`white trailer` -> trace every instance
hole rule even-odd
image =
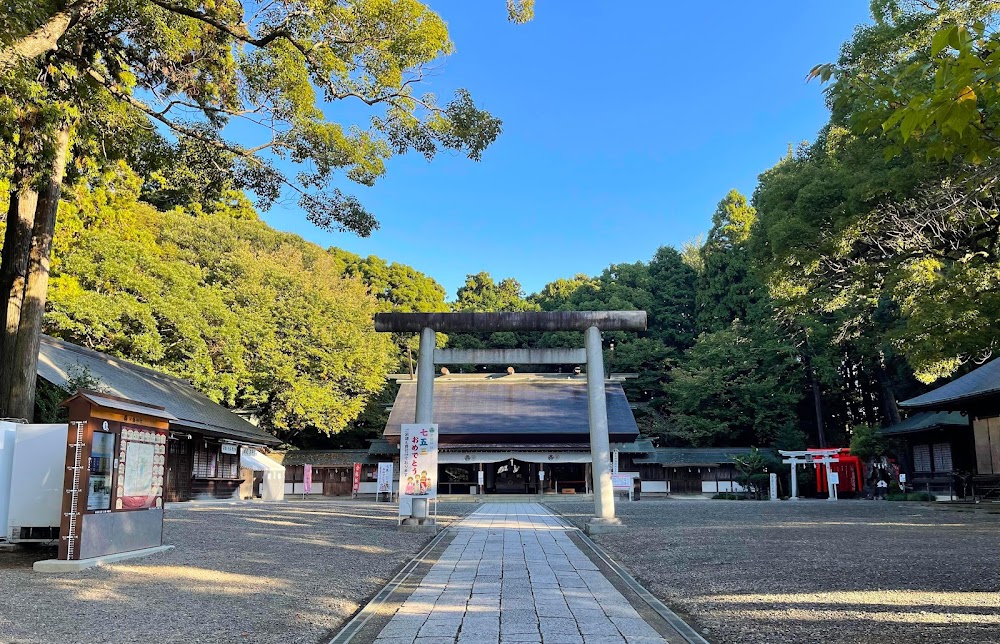
[[[12,543],[37,542],[56,542],[59,537],[65,469],[68,424],[14,424],[12,446],[10,441],[11,423],[0,423],[0,522],[4,529],[0,539]]]

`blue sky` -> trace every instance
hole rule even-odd
[[[294,209],[277,207],[263,216],[273,227],[297,233],[316,243],[405,263],[439,280],[451,299],[467,274],[485,270],[497,278],[516,277],[530,294],[550,281],[578,273],[597,274],[611,263],[648,260],[660,245],[679,245],[707,231],[717,202],[733,187],[750,195],[758,175],[786,154],[788,145],[811,139],[828,118],[819,84],[803,81],[813,64],[832,61],[856,24],[868,21],[868,0],[846,0],[830,3],[776,0],[754,3],[725,1],[707,5],[664,1],[620,2],[537,0],[535,21],[519,26],[506,23],[504,0],[429,0],[448,23],[457,51],[441,63],[424,87],[444,100],[460,87],[469,88],[478,104],[504,120],[503,133],[479,163],[445,152],[429,163],[416,154],[390,160],[387,175],[372,188],[345,185],[379,218],[382,227],[369,238],[321,232]]]

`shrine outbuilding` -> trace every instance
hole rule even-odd
[[[901,402],[900,407],[912,412],[960,412],[972,429],[972,443],[975,462],[959,463],[955,453],[954,444],[950,439],[945,452],[945,441],[931,445],[929,456],[933,471],[953,470],[957,474],[962,472],[960,468],[968,467],[972,470],[968,487],[972,496],[991,499],[1000,499],[1000,358],[995,358],[976,369],[946,384],[920,396]],[[922,449],[920,454],[913,457],[924,460]]]
[[[115,396],[161,406],[175,417],[169,424],[165,470],[164,501],[185,501],[198,498],[244,498],[273,489],[272,483],[284,478],[283,468],[265,455],[268,450],[280,444],[280,440],[238,415],[214,402],[185,380],[43,334],[39,351],[38,374],[41,379],[60,387],[66,387],[71,378],[84,373],[95,380],[100,391]]]

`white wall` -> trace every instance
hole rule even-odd
[[[715,494],[717,491],[721,493],[732,492],[740,493],[746,491],[746,488],[733,481],[723,480],[718,480],[718,488],[716,488],[716,481],[703,481],[703,493],[708,493]]]
[[[658,493],[669,493],[668,481],[649,481],[643,480],[641,483],[641,494]]]
[[[285,495],[295,494],[301,496],[304,492],[304,484],[300,482],[296,483],[291,483],[285,482],[284,487]],[[322,480],[313,480],[311,491],[308,495],[322,495],[323,491],[323,487]]]

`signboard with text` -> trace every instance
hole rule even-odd
[[[631,475],[612,475],[612,486],[616,489],[627,489],[631,490],[633,486],[633,479]]]
[[[401,429],[400,454],[400,487],[399,491],[400,507],[400,516],[410,516],[412,511],[412,500],[416,498],[435,499],[437,494],[438,452],[438,426],[434,424],[402,424]]]
[[[308,494],[312,492],[312,468],[311,464],[305,464],[303,471],[303,484],[304,493]]]
[[[378,465],[377,490],[377,494],[392,494],[393,469],[393,462],[380,462]]]

